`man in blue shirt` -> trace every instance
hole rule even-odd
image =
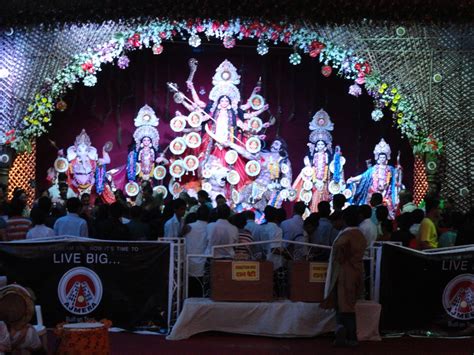
[[[88,229],[86,220],[78,216],[82,206],[79,198],[75,197],[73,198],[69,198],[66,203],[66,207],[68,212],[66,216],[60,218],[56,221],[54,225],[54,229],[55,235],[60,236],[67,236],[88,237]]]

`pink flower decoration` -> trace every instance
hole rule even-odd
[[[326,65],[322,67],[321,72],[323,76],[328,77],[331,75],[332,71],[332,70],[331,66]]]
[[[158,55],[162,53],[164,49],[164,47],[160,44],[155,44],[154,46],[153,44],[152,50],[153,54]]]
[[[236,43],[235,39],[234,38],[230,36],[225,36],[223,40],[223,44],[225,48],[230,49],[234,47]]]

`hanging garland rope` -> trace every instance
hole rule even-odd
[[[97,72],[101,70],[103,64],[114,63],[121,69],[127,68],[130,61],[126,54],[131,51],[150,47],[156,56],[164,51],[163,41],[177,39],[187,40],[190,46],[197,47],[201,44],[203,38],[213,37],[221,40],[226,48],[233,48],[237,40],[249,38],[258,40],[257,53],[264,56],[268,51],[268,43],[285,44],[295,48],[288,61],[295,66],[301,63],[301,53],[307,54],[323,63],[322,74],[329,77],[334,69],[338,75],[355,82],[349,89],[350,95],[359,96],[362,92],[361,85],[365,85],[368,94],[373,97],[375,108],[371,115],[373,120],[378,121],[384,117],[383,109],[388,108],[392,113],[394,123],[410,141],[415,153],[441,153],[442,143],[431,135],[419,129],[417,116],[408,100],[400,94],[395,86],[382,82],[380,74],[373,69],[368,61],[356,55],[352,49],[345,49],[323,39],[312,28],[285,23],[273,23],[255,20],[234,19],[222,22],[210,19],[202,20],[175,21],[167,19],[153,21],[125,32],[117,33],[111,40],[84,53],[74,55],[70,63],[52,80],[47,80],[40,92],[36,94],[33,103],[29,105],[21,127],[9,142],[12,147],[20,152],[31,150],[31,140],[46,133],[51,125],[51,117],[54,110],[64,111],[68,105],[61,99],[74,85],[81,82],[86,86],[94,86],[97,82]]]

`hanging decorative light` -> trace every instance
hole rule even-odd
[[[331,66],[327,65],[326,65],[321,68],[321,72],[323,76],[328,77],[331,75],[332,71],[332,70]]]
[[[372,120],[376,122],[380,121],[383,116],[383,112],[380,109],[376,109],[372,111],[371,116]]]
[[[236,43],[236,39],[231,36],[225,36],[223,40],[223,46],[228,49],[230,49],[234,47]]]
[[[68,107],[66,102],[62,99],[60,99],[56,104],[56,109],[60,111],[61,112],[65,111],[67,108]]]
[[[267,44],[264,42],[259,42],[256,49],[258,54],[262,56],[268,53],[269,49]]]
[[[293,65],[297,65],[301,63],[301,57],[296,51],[289,56],[289,62]]]
[[[193,34],[189,39],[188,42],[190,46],[195,47],[195,48],[200,46],[201,44],[201,39],[197,34]]]
[[[361,87],[356,83],[349,87],[349,94],[354,96],[357,97],[361,95],[362,91]]]
[[[158,55],[162,53],[164,49],[164,47],[160,44],[154,44],[152,48],[152,50],[153,54]]]

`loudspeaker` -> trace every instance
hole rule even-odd
[[[11,167],[12,164],[15,157],[15,150],[8,146],[2,145],[0,145],[0,168],[7,168]]]

